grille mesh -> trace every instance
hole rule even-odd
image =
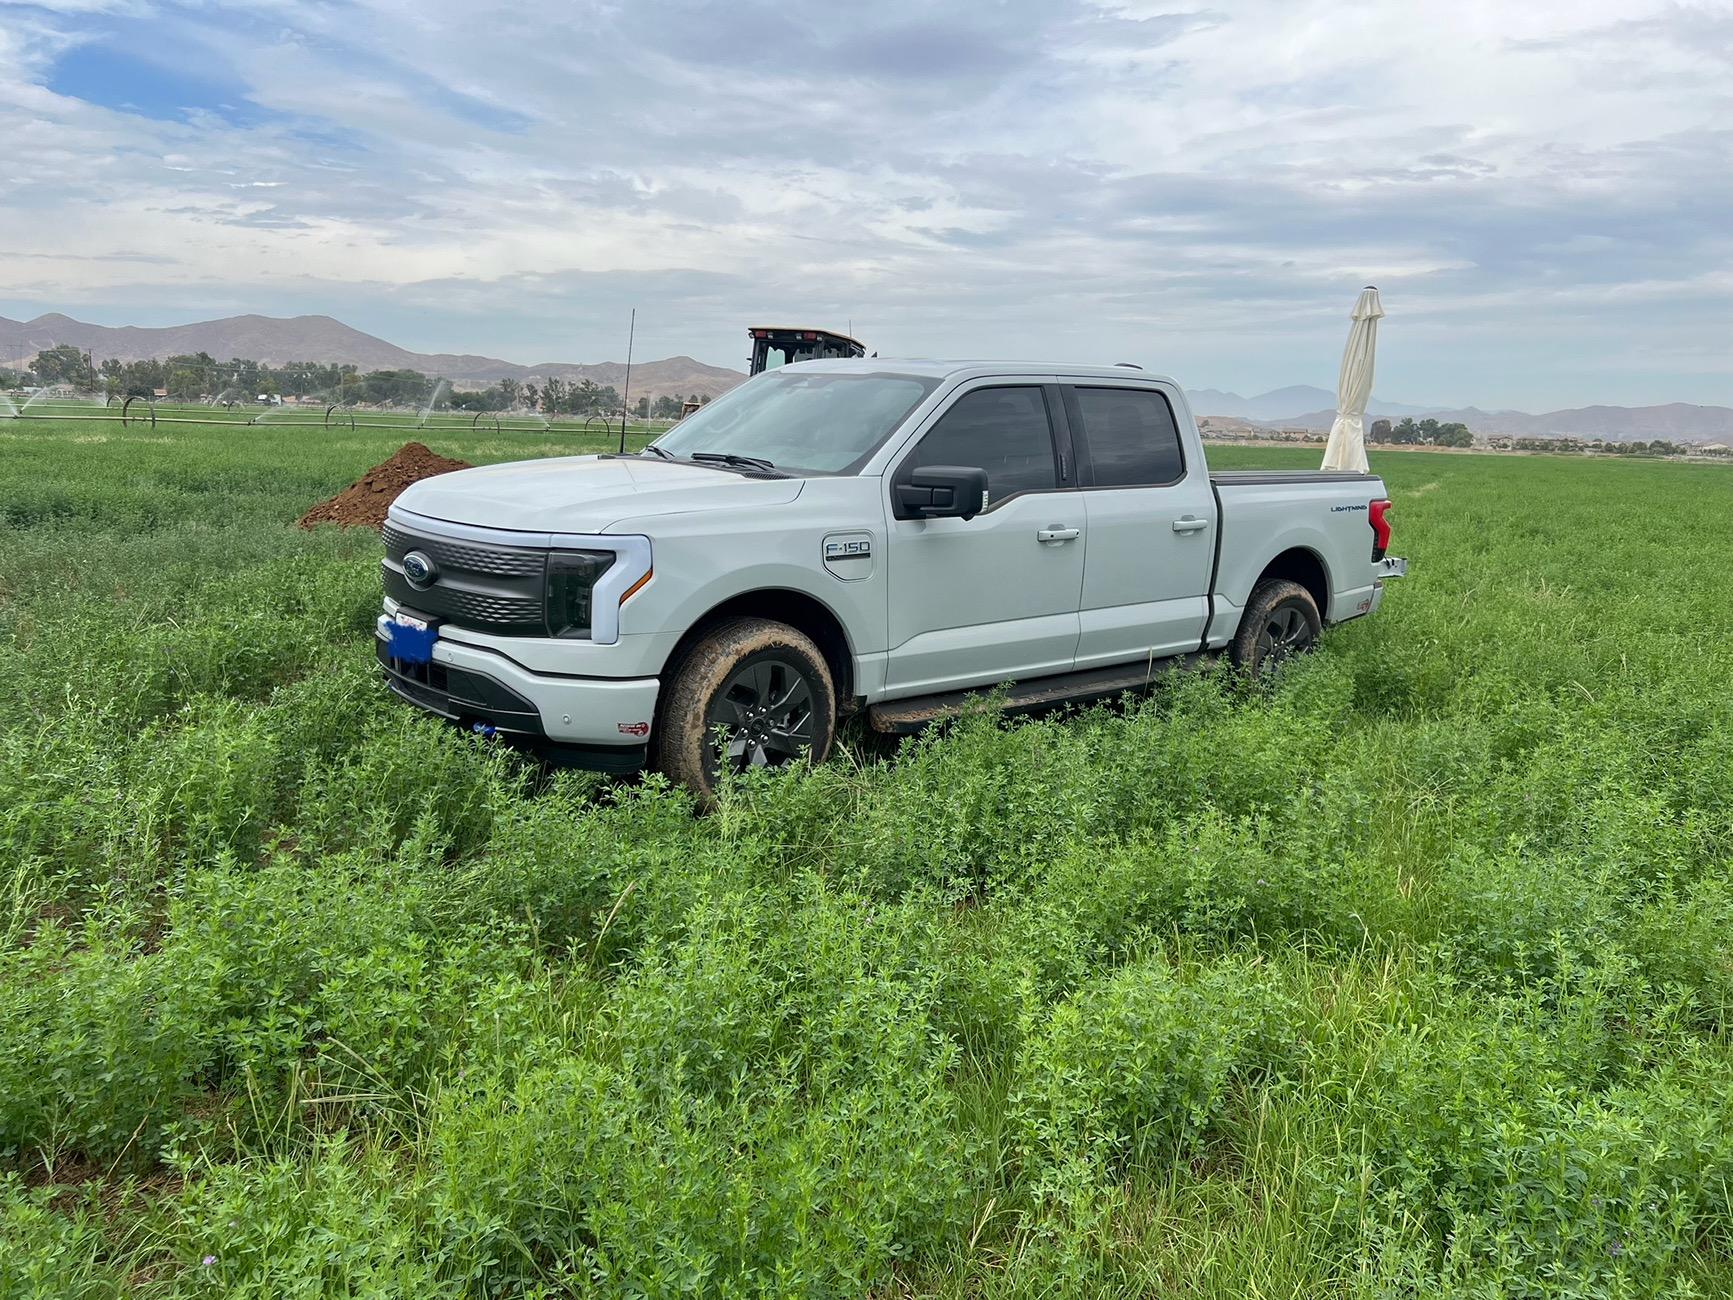
[[[452,540],[423,534],[389,523],[381,530],[386,557],[381,570],[386,594],[419,613],[442,618],[455,625],[509,635],[547,635],[544,582],[547,556],[542,550]],[[412,587],[402,571],[402,558],[410,551],[420,551],[433,559],[438,571],[427,587]]]
[[[441,567],[495,576],[540,577],[545,563],[545,554],[541,551],[518,548],[470,545],[432,537],[417,536],[388,523],[382,530],[387,556],[398,561],[410,550],[419,550],[433,558]]]

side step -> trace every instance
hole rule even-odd
[[[1213,659],[1215,655],[1194,653],[1055,675],[1010,684],[995,702],[1004,712],[1037,713],[1068,705],[1093,702],[1143,690],[1175,671]],[[990,695],[992,688],[975,688],[900,699],[868,706],[867,717],[874,730],[891,735],[912,735],[931,723],[963,712],[970,704]]]

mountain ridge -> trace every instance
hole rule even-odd
[[[0,364],[26,362],[46,348],[69,343],[91,353],[97,362],[112,358],[127,362],[204,352],[223,362],[238,357],[278,366],[293,362],[353,364],[363,370],[412,369],[462,383],[492,383],[506,378],[539,383],[549,378],[622,387],[626,367],[620,362],[578,363],[552,362],[524,365],[477,354],[415,353],[325,315],[278,317],[249,314],[166,327],[96,326],[56,311],[23,322],[0,317]],[[683,355],[633,364],[632,395],[716,397],[744,379],[743,372],[709,365]]]
[[[1593,405],[1534,414],[1515,410],[1486,411],[1476,407],[1416,409],[1415,418],[1434,418],[1442,423],[1460,422],[1479,435],[1597,438],[1614,441],[1645,441],[1660,438],[1677,441],[1722,441],[1733,437],[1733,408],[1685,403],[1669,403],[1643,407]],[[1335,408],[1329,407],[1278,420],[1249,421],[1262,427],[1328,430],[1335,419]],[[1379,415],[1369,410],[1367,424]]]
[[[574,363],[550,361],[526,365],[477,354],[412,352],[327,315],[275,317],[252,313],[167,327],[99,326],[54,311],[23,322],[0,317],[0,365],[26,362],[41,349],[70,342],[101,360],[135,361],[203,351],[221,360],[242,357],[278,366],[291,362],[354,364],[362,369],[413,369],[461,383],[490,384],[506,378],[539,383],[551,378],[623,387],[625,367],[621,362]],[[1598,404],[1542,413],[1432,407],[1374,399],[1368,403],[1367,419],[1412,417],[1464,422],[1476,434],[1595,437],[1617,439],[1727,440],[1733,437],[1733,408],[1676,402],[1635,408]],[[1327,429],[1334,417],[1335,392],[1313,385],[1291,385],[1249,397],[1208,388],[1186,390],[1196,414],[1272,427]],[[681,355],[632,365],[632,395],[718,396],[745,378],[744,373]]]

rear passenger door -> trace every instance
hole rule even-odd
[[[1085,559],[1083,506],[1076,491],[1071,458],[1056,438],[1053,409],[1060,400],[1054,384],[1003,381],[981,383],[958,395],[886,474],[889,581],[887,688],[892,697],[986,685],[1069,670],[1076,650]],[[988,476],[988,506],[972,518],[896,519],[894,486],[918,466],[980,467]]]
[[[1172,404],[1159,388],[1105,381],[1064,384],[1063,401],[1077,458],[1089,543],[1080,611],[1079,669],[1189,652],[1200,646],[1207,616],[1209,583],[1219,518],[1205,467],[1187,465]]]

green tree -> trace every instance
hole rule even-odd
[[[95,373],[86,353],[71,344],[62,344],[38,353],[33,365],[34,371],[44,384],[69,383],[84,387],[95,387]]]

